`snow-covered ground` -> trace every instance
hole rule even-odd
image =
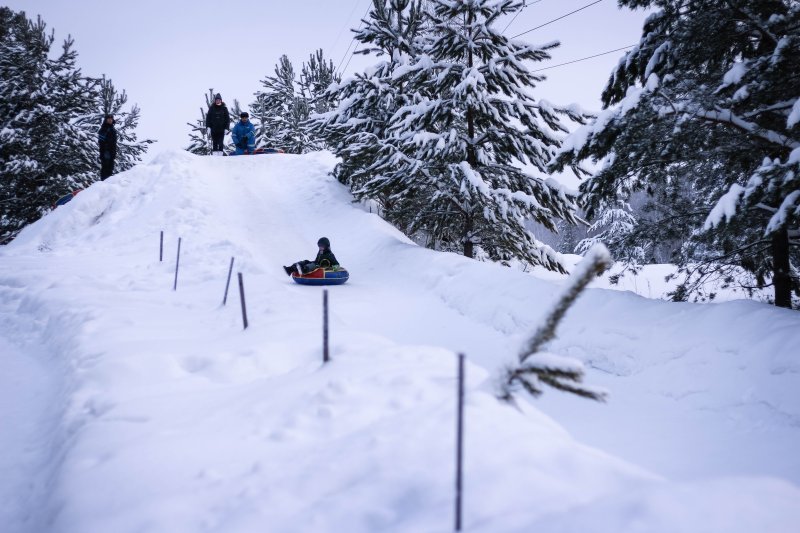
[[[538,401],[520,397],[517,409],[493,398],[492,378],[504,360],[512,357],[558,293],[560,285],[508,268],[423,249],[353,202],[345,189],[327,174],[335,161],[329,154],[211,158],[170,151],[141,166],[92,187],[30,227],[0,252],[0,528],[9,532],[428,532],[452,530],[456,352],[468,354],[465,462],[465,530],[476,532],[795,532],[800,519],[800,314],[757,303],[674,304],[603,289],[589,289],[570,313],[549,351],[582,359],[589,369],[587,383],[611,389],[609,403],[598,404],[550,390]],[[346,285],[330,288],[332,363],[321,365],[321,289],[292,284],[280,266],[314,255],[316,239],[324,235],[352,277]],[[250,327],[243,331],[235,280],[226,307],[221,304],[230,256],[244,279]],[[183,238],[177,290],[173,291],[177,237]],[[164,262],[159,262],[159,231],[165,234]]]
[[[637,273],[620,262],[614,264],[607,272],[593,281],[589,287],[629,292],[653,299],[671,300],[671,294],[685,278],[685,274],[679,272],[677,266],[670,264],[652,264],[642,265]],[[706,292],[713,293],[714,298],[710,300],[716,303],[736,300],[749,299],[766,303],[774,296],[771,288],[753,289],[750,295],[741,287],[734,285],[726,286],[723,279],[714,279],[706,282],[703,287]],[[538,266],[530,270],[531,274],[540,279],[561,282],[567,279],[565,275],[547,270]],[[579,254],[563,254],[564,263],[571,268],[583,259]],[[741,280],[752,281],[744,273]],[[617,278],[614,283],[611,278]],[[798,303],[797,297],[794,303]]]

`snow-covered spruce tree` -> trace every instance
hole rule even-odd
[[[93,157],[96,161],[97,155],[97,133],[106,114],[113,114],[115,118],[115,128],[117,132],[117,153],[115,161],[115,172],[121,172],[129,169],[141,162],[143,155],[147,152],[149,145],[156,141],[149,139],[138,141],[136,131],[140,117],[140,108],[135,104],[127,108],[128,97],[125,90],[118,92],[112,81],[104,76],[98,80],[99,93],[94,113],[90,114],[84,122],[88,127],[92,136]]]
[[[394,83],[405,83],[410,93],[420,96],[394,114],[390,128],[403,156],[391,154],[384,175],[365,185],[372,192],[387,186],[396,201],[414,210],[406,231],[421,231],[445,243],[456,244],[467,258],[476,256],[476,247],[493,260],[518,259],[554,270],[565,271],[557,255],[550,247],[538,242],[524,224],[531,219],[556,232],[556,221],[577,222],[574,196],[553,180],[529,174],[519,167],[528,163],[543,173],[566,131],[562,116],[582,123],[585,117],[579,112],[533,99],[532,88],[545,77],[530,72],[527,63],[549,59],[548,51],[559,44],[536,47],[504,37],[494,25],[501,16],[512,15],[523,6],[518,0],[433,0],[430,17],[435,36],[425,50],[426,54],[394,76]]]
[[[211,142],[209,138],[208,131],[205,125],[207,113],[214,101],[214,89],[211,87],[205,95],[205,106],[201,106],[200,111],[200,118],[194,124],[186,123],[191,128],[190,135],[190,143],[186,150],[197,155],[211,155]]]
[[[309,113],[325,113],[335,108],[337,103],[327,91],[331,84],[341,82],[341,76],[337,74],[332,60],[325,61],[323,50],[319,48],[315,53],[311,54],[307,63],[303,63],[300,78],[300,85],[301,93],[308,103]]]
[[[206,114],[201,107],[200,110],[200,117],[194,124],[186,122],[191,129],[189,136],[190,137],[189,144],[185,149],[185,150],[197,155],[209,155],[211,152],[207,130],[205,123]]]
[[[256,140],[256,148],[270,148],[277,147],[276,130],[277,122],[264,94],[256,93],[256,99],[249,107],[250,119],[255,128]],[[241,109],[237,109],[234,120],[238,121],[240,117]],[[233,110],[230,115],[234,117]]]
[[[283,55],[276,66],[274,75],[266,77],[261,82],[265,90],[256,93],[256,102],[252,107],[255,114],[263,120],[262,125],[265,136],[257,140],[260,146],[269,146],[282,149],[289,153],[304,153],[314,149],[313,143],[304,124],[309,115],[309,108],[308,103],[298,89],[294,68],[287,56]]]
[[[54,40],[53,32],[47,33],[45,24],[40,18],[34,23],[24,15],[2,6],[0,10],[0,242],[7,242],[23,228],[49,210],[54,200],[67,192],[83,188],[96,179],[97,157],[90,157],[87,148],[93,139],[81,127],[81,120],[91,114],[97,93],[94,81],[83,77],[76,65],[77,53],[72,49],[73,39],[67,38],[59,55],[50,58],[50,50]]]
[[[645,23],[641,42],[621,60],[602,95],[605,110],[593,124],[578,131],[556,161],[554,169],[589,159],[603,162],[600,170],[580,189],[590,217],[600,216],[642,190],[652,198],[651,209],[623,234],[607,242],[618,259],[631,259],[630,251],[652,249],[668,236],[685,242],[673,258],[686,276],[672,296],[677,300],[714,297],[708,283],[762,289],[773,285],[775,305],[790,307],[792,290],[798,295],[800,255],[800,10],[800,3],[790,0],[686,0],[682,1],[620,0],[620,6],[657,9]]]
[[[365,191],[362,186],[376,179],[382,179],[382,171],[376,168],[376,162],[388,160],[397,150],[388,132],[389,122],[396,111],[413,100],[403,84],[394,82],[394,73],[422,53],[425,38],[422,30],[424,18],[420,0],[373,0],[373,6],[361,29],[355,31],[355,38],[358,42],[358,53],[375,55],[382,60],[367,71],[330,86],[325,96],[339,104],[329,112],[312,115],[310,121],[312,134],[323,139],[327,145],[341,160],[334,170],[335,178],[349,186],[357,198],[377,200],[386,219],[397,224],[395,215],[399,210],[392,201],[389,186],[377,191]]]
[[[230,116],[232,121],[231,128],[240,120],[240,116],[243,110],[238,99],[234,99],[232,104],[229,109]],[[236,148],[233,143],[232,138],[229,137],[229,141],[226,147],[228,153],[234,152]],[[258,131],[259,124],[256,122],[254,125]],[[253,115],[251,110],[251,112],[249,112],[251,121]]]

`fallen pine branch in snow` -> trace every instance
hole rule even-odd
[[[507,367],[501,381],[499,398],[512,402],[514,392],[520,387],[535,397],[542,394],[544,385],[599,401],[604,401],[608,392],[597,388],[583,385],[584,365],[575,359],[541,351],[556,335],[556,329],[568,310],[587,286],[594,278],[607,270],[613,263],[610,253],[604,245],[598,243],[592,247],[568,279],[566,288],[534,334],[524,345],[518,356],[519,366]]]

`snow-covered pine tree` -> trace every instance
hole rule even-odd
[[[46,33],[46,25],[40,18],[34,23],[22,12],[17,13],[5,7],[0,7],[0,243],[9,241],[26,225],[34,221],[47,211],[60,195],[85,187],[91,182],[99,164],[96,157],[90,158],[86,148],[91,140],[80,127],[80,119],[91,113],[96,93],[95,82],[83,77],[76,65],[77,53],[72,49],[73,41],[67,37],[59,56],[49,56],[54,39],[53,32]]]
[[[256,93],[256,102],[252,107],[261,122],[262,135],[260,146],[269,146],[282,149],[289,153],[305,153],[314,148],[307,129],[304,125],[309,115],[309,107],[307,101],[298,90],[295,72],[290,60],[287,56],[283,55],[276,66],[274,75],[266,77],[261,82],[265,90]]]
[[[211,87],[205,95],[205,106],[201,106],[200,111],[200,118],[194,124],[186,122],[191,129],[190,134],[190,143],[186,150],[197,155],[211,155],[211,141],[205,124],[207,112],[214,102],[214,89]]]
[[[241,106],[238,99],[234,99],[233,104],[229,110],[231,118],[234,122],[239,120],[242,110]],[[249,114],[252,115],[252,113]]]
[[[564,271],[558,255],[550,247],[540,243],[526,227],[526,221],[535,220],[554,232],[558,220],[577,223],[574,195],[553,180],[529,174],[520,168],[528,163],[543,173],[567,131],[563,116],[581,123],[585,117],[578,111],[534,100],[532,90],[544,77],[530,71],[526,63],[546,60],[555,44],[537,47],[504,37],[494,25],[501,16],[512,15],[524,6],[520,0],[433,0],[430,17],[435,36],[426,49],[426,55],[393,76],[395,83],[406,83],[409,92],[418,96],[394,115],[390,129],[404,156],[392,154],[382,162],[383,175],[365,186],[375,192],[386,186],[396,201],[414,210],[409,230],[420,230],[443,242],[457,245],[465,256],[473,258],[478,250],[496,260],[515,258],[553,270]]]
[[[205,126],[206,112],[200,107],[200,117],[194,124],[186,122],[191,129],[189,136],[189,146],[187,146],[185,150],[197,155],[209,155],[211,152],[210,140]]]
[[[653,199],[648,217],[640,217],[625,237],[608,242],[619,259],[628,251],[652,249],[662,241],[665,230],[685,243],[673,258],[686,277],[672,297],[678,299],[714,297],[706,282],[750,288],[774,287],[775,305],[790,307],[792,290],[798,295],[800,254],[800,76],[800,3],[792,0],[696,0],[688,1],[620,0],[621,6],[657,9],[646,21],[640,43],[619,62],[602,96],[606,109],[593,124],[578,131],[555,163],[555,169],[589,159],[602,162],[602,168],[580,189],[590,217],[596,217],[642,190]]]
[[[149,139],[138,141],[136,131],[140,117],[140,108],[135,104],[127,108],[128,97],[125,90],[118,92],[112,81],[104,76],[98,80],[99,95],[94,112],[84,122],[88,124],[92,138],[92,144],[94,159],[97,159],[97,132],[106,114],[113,114],[115,118],[115,127],[118,137],[117,144],[118,148],[115,163],[115,172],[121,172],[129,169],[141,162],[143,155],[147,152],[149,145],[156,141]]]
[[[230,116],[232,121],[231,128],[240,120],[240,116],[243,110],[238,99],[234,99],[232,105],[229,109]],[[231,137],[228,137],[229,141],[226,147],[228,153],[232,153],[236,148],[233,144]],[[258,133],[259,124],[256,122],[254,125]],[[252,111],[249,112],[251,121],[252,121],[253,115]],[[257,147],[259,146],[257,143]]]
[[[276,121],[274,118],[274,114],[264,93],[255,93],[256,99],[249,107],[250,119],[256,130],[256,148],[272,148],[277,147],[276,132]],[[234,119],[238,121],[241,110],[238,109]],[[231,116],[233,117],[233,111]]]
[[[307,63],[303,63],[301,70],[300,81],[301,93],[308,103],[310,113],[326,113],[336,107],[337,102],[331,99],[332,94],[326,92],[332,83],[340,83],[341,77],[337,72],[331,59],[326,63],[322,49],[318,49],[315,53],[311,54]]]
[[[57,198],[72,191],[85,188],[99,179],[99,153],[97,141],[97,131],[101,122],[97,121],[92,129],[86,127],[91,120],[99,95],[100,87],[97,80],[85,78],[77,67],[77,52],[72,49],[73,42],[68,36],[63,45],[62,53],[50,68],[50,73],[46,77],[47,83],[43,88],[52,111],[40,118],[42,122],[49,123],[50,132],[45,171],[50,177],[51,185],[66,178],[66,182],[51,190],[50,194]]]
[[[373,6],[361,29],[355,31],[359,53],[376,55],[382,60],[373,67],[341,82],[332,84],[325,93],[327,99],[338,102],[336,107],[328,112],[311,115],[311,134],[323,139],[327,145],[341,160],[333,172],[339,181],[349,186],[358,199],[369,198],[378,201],[387,220],[397,223],[392,217],[396,211],[387,187],[378,192],[365,192],[361,187],[380,176],[374,166],[378,159],[396,152],[389,139],[388,127],[391,118],[398,109],[411,101],[403,84],[394,83],[393,78],[395,71],[421,53],[424,39],[422,28],[424,19],[420,0],[373,0]]]

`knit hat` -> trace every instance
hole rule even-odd
[[[221,95],[220,93],[217,93],[214,98],[216,102],[216,100],[222,100]]]
[[[249,114],[246,112],[241,112],[240,114],[240,118],[249,118]]]
[[[330,243],[329,239],[325,237],[321,237],[318,241],[318,247],[330,248]]]

